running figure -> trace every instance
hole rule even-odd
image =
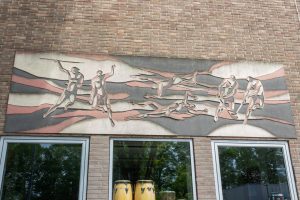
[[[226,110],[232,118],[237,119],[236,113],[234,112],[235,102],[234,96],[237,92],[239,85],[234,75],[231,75],[230,78],[228,78],[224,79],[220,85],[218,86],[218,90],[219,104],[215,114],[214,119],[215,122],[218,121],[219,113],[223,111],[224,110]]]
[[[248,119],[252,112],[256,109],[262,109],[264,106],[264,89],[262,84],[261,81],[250,76],[248,76],[247,79],[248,83],[241,106],[245,103],[246,103],[247,101],[248,105],[245,118],[244,120],[244,124],[246,124]]]
[[[114,70],[116,66],[112,65],[110,73],[103,74],[103,70],[98,70],[96,75],[91,81],[92,90],[91,90],[89,102],[92,106],[92,108],[98,110],[103,111],[108,113],[108,116],[111,123],[111,126],[114,128],[115,124],[112,118],[112,112],[110,102],[107,91],[106,90],[106,80],[112,76],[114,75]]]
[[[56,60],[59,66],[59,69],[64,72],[68,75],[68,79],[67,86],[64,90],[60,97],[55,104],[51,106],[47,112],[43,115],[43,118],[45,118],[50,114],[56,110],[63,102],[67,101],[67,102],[64,107],[65,112],[66,111],[70,105],[74,104],[77,94],[78,88],[81,88],[84,80],[84,78],[83,74],[79,72],[79,68],[75,67],[72,67],[71,70],[66,70],[68,69],[63,68],[62,64],[60,60]]]

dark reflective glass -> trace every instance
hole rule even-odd
[[[81,144],[22,144],[9,143],[7,149],[2,191],[1,198],[3,200],[50,200],[48,199],[57,200],[73,200],[78,199],[80,174],[81,152]]]
[[[224,200],[286,200],[290,200],[290,196],[288,184],[287,175],[282,148],[249,147],[219,147],[219,158],[221,175],[223,194]]]
[[[113,182],[115,183],[119,180],[130,180],[133,188],[135,183],[139,180],[152,180],[155,186],[156,200],[161,200],[163,195],[166,199],[178,199],[193,200],[193,190],[191,166],[190,143],[188,142],[167,142],[149,141],[145,142],[139,141],[114,141],[113,158]],[[171,196],[168,198],[165,196]],[[174,198],[171,197],[173,194]]]

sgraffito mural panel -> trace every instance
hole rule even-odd
[[[290,106],[290,98],[285,82],[284,67],[279,64],[270,64],[254,62],[228,62],[208,60],[195,60],[145,57],[100,55],[96,56],[47,53],[16,52],[6,118],[5,131],[13,133],[63,133],[94,134],[132,134],[165,135],[216,136],[261,137],[273,137],[292,138],[296,136]]]

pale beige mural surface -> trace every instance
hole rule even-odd
[[[9,132],[48,133],[126,134],[214,136],[275,137],[291,138],[295,137],[295,130],[290,108],[290,98],[285,82],[284,67],[280,64],[276,64],[253,62],[225,62],[209,60],[169,59],[165,58],[95,55],[73,55],[49,53],[16,52],[11,89],[9,97],[5,130]]]

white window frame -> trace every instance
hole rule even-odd
[[[159,142],[185,142],[189,143],[190,149],[191,162],[191,166],[193,193],[193,200],[197,200],[196,182],[195,175],[195,164],[194,159],[193,144],[193,140],[191,139],[154,139],[146,138],[148,139],[142,138],[111,138],[110,141],[110,154],[109,181],[109,200],[112,200],[113,182],[112,184],[113,172],[113,147],[114,141],[147,141],[152,142],[150,141]]]
[[[5,164],[7,149],[8,144],[11,143],[18,143],[41,144],[82,144],[81,158],[80,179],[79,192],[78,196],[79,194],[78,200],[86,200],[87,182],[88,161],[89,149],[89,139],[87,138],[71,137],[34,137],[20,136],[22,137],[14,136],[5,136],[0,138],[0,188],[2,188],[3,180],[3,176]]]
[[[286,169],[288,183],[291,200],[298,200],[293,170],[292,168],[289,150],[288,143],[285,141],[249,141],[227,140],[216,140],[211,142],[213,158],[214,174],[215,179],[216,197],[217,200],[223,200],[222,185],[221,174],[220,170],[219,155],[218,147],[222,146],[229,147],[265,147],[282,148],[283,152],[284,161]]]

